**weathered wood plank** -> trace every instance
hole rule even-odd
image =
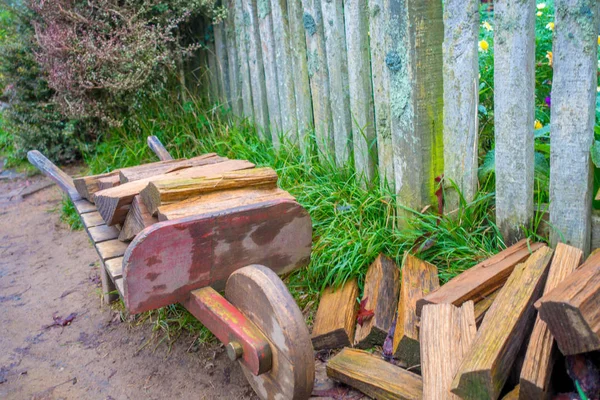
[[[478,120],[479,86],[478,42],[480,17],[479,12],[480,0],[448,0],[444,5],[443,81],[444,89],[444,178],[447,182],[445,192],[445,206],[448,211],[456,210],[459,204],[459,195],[448,182],[452,181],[455,183],[467,202],[472,201],[478,188]]]
[[[225,42],[227,53],[228,69],[230,104],[234,115],[238,117],[243,117],[242,88],[240,82],[240,71],[237,40],[236,37],[235,14],[234,5],[234,0],[226,0],[225,5],[227,8],[228,14],[224,21]]]
[[[419,210],[425,206],[436,202],[435,194],[436,188],[435,178],[443,174],[443,98],[442,63],[443,19],[442,4],[439,0],[390,0],[389,23],[388,27],[390,48],[386,56],[386,63],[389,71],[390,82],[391,129],[394,154],[395,187],[398,203],[410,209]],[[398,208],[401,217],[409,214],[405,208]],[[401,226],[406,219],[402,218],[399,222]]]
[[[125,302],[130,312],[137,313],[176,303],[185,299],[191,290],[207,286],[222,290],[228,278],[234,271],[251,264],[268,265],[272,270],[281,275],[307,265],[310,259],[312,228],[310,217],[306,211],[293,200],[277,200],[260,204],[242,207],[230,211],[156,223],[138,234],[132,242],[124,260]]]
[[[94,198],[93,197],[95,192],[99,191],[99,182],[101,179],[108,178],[114,176],[118,176],[118,171],[113,171],[108,173],[100,174],[89,176],[79,177],[72,180],[73,183],[77,191],[81,197],[89,201],[93,202]]]
[[[423,400],[439,400],[443,399],[458,400],[459,396],[449,393],[453,379],[464,356],[468,351],[475,337],[477,331],[474,313],[474,306],[472,301],[467,301],[459,308],[449,304],[442,304],[428,305],[424,307],[420,323],[420,346],[421,368],[423,380]]]
[[[119,294],[119,296],[123,297],[124,293],[124,287],[123,278],[119,278],[114,281],[114,286],[118,292]]]
[[[426,296],[417,303],[417,310],[418,316],[424,304],[430,304],[449,303],[459,307],[464,301],[473,300],[476,304],[482,299],[495,291],[502,286],[512,272],[516,265],[524,261],[530,256],[531,252],[535,251],[544,245],[540,243],[534,243],[528,244],[528,240],[522,240],[517,243],[486,260],[465,271],[448,282],[437,290]]]
[[[546,324],[538,315],[532,332],[520,375],[520,397],[524,399],[542,399],[550,397],[550,381],[557,354],[557,349],[553,338]],[[553,289],[580,265],[583,255],[582,250],[560,243],[556,247],[554,256],[548,272],[548,276],[544,290],[545,295]]]
[[[586,255],[590,252],[591,220],[591,204],[593,184],[593,170],[590,155],[590,148],[594,140],[598,59],[597,29],[599,21],[597,2],[593,0],[559,0],[555,2],[556,16],[556,30],[553,44],[554,64],[554,74],[552,84],[551,133],[552,137],[550,187],[550,223],[555,229],[551,231],[551,243],[563,242],[582,249]]]
[[[140,232],[147,227],[158,222],[157,218],[152,216],[144,203],[141,199],[140,195],[136,195],[131,204],[124,223],[119,235],[118,234],[118,239],[122,241],[130,241]]]
[[[258,25],[262,47],[262,53],[264,69],[264,75],[268,108],[269,112],[269,122],[272,142],[275,147],[279,148],[279,135],[282,130],[279,89],[275,50],[275,41],[273,35],[273,27],[271,15],[271,7],[270,0],[261,0],[256,2],[258,20]]]
[[[73,201],[79,200],[80,196],[74,186],[73,179],[44,156],[38,150],[32,150],[27,153],[28,161],[44,174],[54,181],[60,188],[70,196]]]
[[[500,291],[501,287],[495,291],[481,299],[475,304],[474,309],[474,313],[477,326],[479,327],[485,316],[487,312],[495,300]],[[442,304],[444,303],[439,303]]]
[[[326,0],[302,0],[304,11],[302,20],[303,22],[306,40],[308,73],[310,81],[312,104],[314,120],[314,135],[321,158],[325,158],[328,155],[334,154],[334,145],[332,112],[330,98],[330,89],[328,65],[326,53],[321,2]]]
[[[100,257],[104,262],[111,259],[123,256],[129,244],[116,240],[110,240],[103,242],[95,244],[96,249]]]
[[[329,74],[329,91],[332,120],[335,155],[335,159],[338,166],[345,166],[350,161],[352,138],[352,117],[350,113],[350,103],[348,87],[348,63],[345,33],[344,12],[344,0],[326,0],[321,2],[327,63]]]
[[[98,243],[118,238],[119,234],[119,230],[113,226],[101,225],[91,227],[86,230],[94,243]]]
[[[92,212],[97,211],[97,209],[95,205],[87,200],[83,199],[79,200],[73,201],[73,203],[79,214],[83,214]]]
[[[99,212],[95,211],[93,212],[92,212],[80,215],[82,221],[86,228],[90,228],[101,225],[104,225],[104,221],[102,217]]]
[[[256,1],[250,0],[242,0],[243,10],[243,17],[246,33],[246,44],[248,52],[248,60],[251,82],[254,121],[257,126],[259,135],[263,139],[270,138],[269,121],[269,112],[266,86],[260,35],[259,31],[257,9]]]
[[[347,62],[351,125],[355,167],[358,174],[362,176],[366,181],[370,181],[374,178],[377,165],[377,147],[374,117],[373,92],[371,77],[371,65],[369,43],[369,13],[368,0],[346,0],[344,4],[344,12],[343,19],[345,23],[345,30],[347,50]]]
[[[574,272],[567,277],[551,291],[543,296],[536,304],[540,317],[547,325],[552,335],[555,339],[561,352],[566,355],[588,352],[600,349],[600,316],[598,312],[600,305],[600,252],[596,252],[587,258],[586,262]]]
[[[219,163],[227,160],[227,158],[216,155],[216,153],[209,153],[188,159],[183,159],[173,160],[154,162],[126,168],[122,168],[117,171],[121,183],[125,183],[151,177],[157,175],[164,174],[191,167],[196,167]]]
[[[221,100],[224,104],[231,105],[231,98],[229,86],[229,63],[227,57],[227,51],[225,33],[225,28],[223,22],[221,22],[213,25],[215,42],[215,51],[217,66],[219,93],[221,97]]]
[[[246,24],[244,9],[242,4],[242,0],[231,0],[231,4],[230,11],[233,15],[235,19],[235,33],[237,50],[239,67],[239,82],[241,89],[243,116],[253,119],[253,107],[251,81],[249,65],[248,47],[249,33]]]
[[[393,351],[395,356],[409,368],[420,364],[420,353],[417,309],[417,301],[439,287],[438,269],[435,266],[406,253],[403,261],[400,294],[398,305],[398,313],[393,342]]]
[[[533,304],[542,292],[553,250],[544,246],[531,255],[526,262],[517,266],[512,273],[485,317],[477,335],[469,351],[465,356],[452,383],[452,392],[464,399],[497,399],[511,371],[511,367],[515,361],[523,342],[533,326],[535,312]]]
[[[118,257],[106,261],[105,263],[105,267],[112,279],[115,280],[122,277],[123,265],[123,257]]]
[[[160,141],[157,136],[153,135],[147,137],[147,144],[150,148],[156,155],[160,161],[164,161],[173,160],[172,156]]]
[[[402,400],[416,400],[422,398],[423,390],[423,382],[420,376],[411,372],[407,371],[363,350],[345,348],[327,363],[327,375],[331,378],[346,384],[359,390],[374,399],[385,400],[395,399]]]
[[[357,299],[359,292],[357,281],[355,279],[347,281],[341,288],[335,289],[331,287],[325,289],[321,296],[318,310],[315,318],[311,336],[314,349],[316,350],[338,348],[352,345],[354,336],[357,311]]]
[[[523,237],[522,227],[528,225],[533,215],[534,159],[535,81],[535,0],[500,0],[495,3],[495,22],[494,77],[495,86],[494,95],[494,112],[495,133],[496,215],[497,223],[506,243],[511,245]]]
[[[383,344],[394,319],[397,307],[400,287],[399,276],[399,270],[396,264],[381,253],[368,269],[365,280],[362,300],[365,301],[365,309],[374,311],[374,316],[361,325],[357,323],[354,341],[354,345],[361,348],[369,348],[374,346]]]
[[[119,185],[120,184],[120,180],[119,176],[115,174],[116,175],[112,175],[102,178],[98,179],[97,183],[98,185],[98,190],[102,190],[114,187]],[[93,194],[92,197],[93,199]]]
[[[210,100],[214,103],[218,103],[222,97],[220,93],[220,86],[218,80],[219,73],[218,70],[218,64],[216,56],[216,50],[214,40],[214,30],[213,35],[210,39],[206,44],[207,63],[208,67],[207,72],[209,84],[209,90]]]

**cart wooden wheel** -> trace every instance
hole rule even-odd
[[[315,372],[313,348],[308,330],[301,312],[294,300],[281,280],[272,270],[260,265],[251,265],[238,270],[229,277],[226,286],[225,297],[261,330],[271,345],[272,355],[272,369],[266,373],[256,376],[241,364],[244,374],[255,391],[262,399],[277,400],[301,400],[308,399],[312,393]]]

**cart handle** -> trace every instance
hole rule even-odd
[[[152,135],[147,137],[147,143],[150,148],[158,157],[162,161],[166,161],[173,160],[173,158],[168,151],[160,141],[157,136]]]

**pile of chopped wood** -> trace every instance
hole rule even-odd
[[[255,168],[254,164],[244,160],[232,160],[211,153],[192,158],[163,161],[115,170],[105,174],[89,176],[74,179],[74,183],[79,194],[84,198],[96,204],[99,214],[108,227],[115,227],[120,230],[118,238],[122,241],[130,241],[145,228],[157,222],[183,218],[276,199],[293,198],[289,193],[277,187],[277,174],[272,168]]]
[[[600,393],[600,270],[600,252],[594,253],[581,265],[583,254],[579,249],[560,243],[554,250],[540,243],[529,243],[523,240],[439,286],[437,267],[408,254],[404,257],[401,273],[391,260],[380,255],[370,267],[365,278],[362,300],[357,308],[359,288],[356,280],[349,281],[339,290],[328,289],[323,293],[312,331],[313,345],[318,350],[346,347],[327,362],[327,374],[333,379],[349,385],[376,399],[559,399],[600,399]],[[382,345],[380,356],[363,350]]]

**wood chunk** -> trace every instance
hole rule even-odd
[[[546,324],[537,316],[533,331],[528,346],[520,376],[520,399],[540,399],[549,397],[550,381],[557,354],[557,349],[554,344],[554,340]],[[582,250],[560,243],[556,247],[552,263],[549,269],[547,281],[543,293],[548,293],[553,289],[580,265],[583,255]]]
[[[474,305],[474,310],[475,318],[477,326],[480,326],[481,322],[482,322],[484,317],[491,306],[495,300],[497,296],[501,289],[498,289],[492,293],[479,301]]]
[[[377,345],[382,345],[386,337],[395,316],[400,288],[399,275],[399,270],[395,263],[387,257],[381,254],[376,259],[369,268],[366,275],[362,300],[365,301],[365,309],[374,311],[374,316],[370,319],[364,322],[363,325],[357,324],[354,342],[355,346],[363,348],[367,348]]]
[[[120,257],[124,255],[127,248],[129,244],[116,240],[111,240],[96,244],[96,249],[101,259],[105,262],[110,259]]]
[[[346,384],[359,390],[368,396],[375,399],[385,399],[416,400],[422,398],[423,390],[423,382],[420,376],[411,372],[407,371],[363,350],[344,348],[340,353],[328,361],[326,368],[328,377]]]
[[[96,204],[100,213],[108,225],[113,225],[124,222],[130,205],[136,195],[137,195],[151,182],[167,179],[210,177],[223,174],[224,172],[254,168],[254,164],[243,160],[229,160],[224,162],[215,164],[188,168],[178,171],[126,183],[113,188],[100,191],[95,194]]]
[[[181,159],[155,162],[132,167],[119,169],[119,178],[121,183],[125,183],[147,178],[172,172],[191,167],[196,167],[218,163],[227,160],[227,158],[220,157],[213,153],[208,153],[200,156],[188,159]]]
[[[244,188],[210,193],[202,196],[196,197],[180,202],[159,207],[158,212],[158,220],[162,221],[178,219],[190,216],[217,212],[225,210],[264,202],[279,199],[285,199],[294,200],[294,197],[287,192],[279,188],[269,189]]]
[[[416,312],[417,301],[439,287],[439,281],[437,267],[431,264],[421,260],[412,255],[406,253],[403,263],[397,322],[394,336],[393,345],[394,355],[408,367],[412,367],[420,364],[420,351],[418,329],[418,318]]]
[[[315,350],[339,348],[352,345],[357,314],[357,305],[356,300],[359,294],[359,289],[356,279],[347,281],[341,288],[336,289],[330,287],[324,290],[320,302],[315,319],[311,335],[313,346]]]
[[[120,183],[119,176],[117,175],[112,175],[107,177],[98,179],[98,190],[102,190],[114,187],[119,185]]]
[[[585,263],[565,279],[554,289],[540,299],[536,304],[541,319],[545,322],[556,341],[561,352],[566,355],[570,355],[592,351],[600,349],[600,296],[600,252],[596,252],[589,256]]]
[[[164,180],[156,182],[151,182],[140,194],[144,203],[152,215],[156,215],[159,207],[202,195],[208,193],[230,189],[254,187],[275,188],[277,184],[277,174],[272,168],[258,168],[239,171],[233,171],[210,177],[200,178],[168,180]]]
[[[430,304],[449,303],[459,307],[465,301],[472,300],[476,303],[502,286],[512,272],[516,265],[528,258],[530,254],[544,245],[540,243],[533,243],[528,246],[528,242],[524,239],[486,260],[467,270],[451,280],[437,290],[426,296],[417,303],[417,313],[419,316],[422,308],[425,304]]]
[[[88,228],[88,233],[92,240],[96,243],[104,242],[105,241],[115,239],[119,236],[119,230],[113,226],[108,226],[103,224],[98,226]]]
[[[424,307],[420,323],[420,345],[421,369],[423,380],[423,400],[459,399],[459,397],[450,393],[451,384],[461,362],[471,346],[477,332],[473,301],[467,301],[459,308],[449,304],[443,304],[428,305]]]
[[[101,225],[104,225],[104,221],[101,216],[99,212],[95,211],[93,212],[92,212],[80,215],[82,221],[86,228],[89,228]]]
[[[533,304],[542,291],[553,251],[545,245],[530,256],[527,261],[517,266],[498,295],[492,306],[489,310],[469,351],[463,360],[452,384],[452,392],[464,399],[497,399],[511,372],[511,368],[517,357],[520,349],[533,324],[535,311]]]
[[[122,229],[118,237],[122,241],[130,241],[140,232],[147,227],[159,221],[158,219],[152,216],[148,211],[145,205],[141,200],[141,195],[136,195],[133,200]]]
[[[113,280],[113,281],[118,278],[122,277],[123,267],[123,258],[125,257],[118,257],[106,261],[105,263],[105,267],[107,271]]]
[[[112,176],[118,176],[118,171],[115,171],[107,173],[101,174],[76,178],[72,179],[76,189],[80,196],[92,202],[94,201],[93,196],[96,192],[100,190],[99,184],[100,179],[108,178]]]
[[[518,384],[513,390],[504,396],[502,400],[518,400],[520,397],[520,387]],[[533,399],[535,398],[530,398]]]

